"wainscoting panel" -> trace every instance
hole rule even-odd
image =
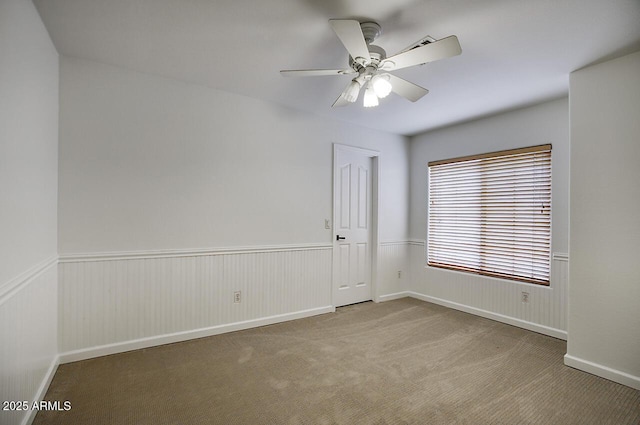
[[[62,361],[67,361],[195,337],[218,333],[220,329],[234,330],[329,311],[331,304],[331,244],[318,246],[278,247],[226,250],[160,253],[154,252],[146,253],[61,257],[59,282],[60,326],[59,340]],[[234,293],[240,291],[240,302],[234,302]],[[104,351],[99,347],[117,347]],[[85,354],[67,355],[85,350]]]
[[[409,243],[411,267],[411,285],[410,292],[412,296],[515,325],[560,338],[566,339],[568,267],[568,256],[564,254],[554,254],[551,266],[551,282],[549,287],[506,280],[435,268],[426,267],[426,262],[424,241],[413,241]],[[523,302],[523,292],[528,294],[528,302]]]
[[[0,294],[0,401],[27,401],[30,409],[32,402],[41,400],[44,395],[57,366],[57,259],[53,258],[34,268],[20,279],[2,287],[11,289]],[[34,411],[2,411],[0,413],[0,423],[9,425],[29,423]]]
[[[376,294],[378,301],[382,301],[396,298],[407,295],[403,293],[409,289],[409,250],[407,241],[400,241],[398,242],[384,242],[379,244],[378,253],[378,277]],[[400,271],[400,276],[397,275]]]

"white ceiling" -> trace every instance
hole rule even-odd
[[[130,69],[191,82],[394,133],[408,135],[566,95],[570,72],[597,61],[640,49],[640,0],[269,0],[33,0],[60,54],[89,59]],[[347,67],[347,54],[327,22],[331,18],[373,19],[382,25],[383,33],[375,42],[391,55],[426,35],[439,39],[453,34],[457,35],[463,50],[462,55],[421,66],[400,70],[396,74],[429,89],[430,93],[415,104],[393,94],[382,100],[377,108],[365,109],[359,103],[340,108],[330,107],[349,81],[349,76],[298,78],[282,78],[280,69],[341,68]]]

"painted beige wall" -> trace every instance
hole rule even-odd
[[[567,363],[594,373],[640,388],[640,52],[586,68],[572,73],[570,78],[571,162],[570,241],[569,331]]]

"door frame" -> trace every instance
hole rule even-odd
[[[337,232],[336,227],[337,218],[336,203],[337,186],[338,182],[337,175],[338,171],[338,152],[349,152],[359,154],[371,158],[372,166],[371,224],[371,293],[373,302],[379,302],[377,287],[378,242],[379,238],[379,228],[378,224],[379,210],[379,183],[380,153],[379,151],[336,143],[333,143],[333,184],[332,203],[333,209],[332,226],[332,275],[331,284],[332,304],[335,309],[337,292],[336,288],[337,284],[336,277],[338,272],[334,269],[337,267],[334,260],[338,247],[336,239]]]

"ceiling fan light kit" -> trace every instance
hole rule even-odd
[[[368,83],[367,87],[365,90],[363,105],[365,108],[378,106],[379,103],[378,98],[371,84],[372,83]]]
[[[361,86],[361,83],[355,79],[351,81],[351,82],[347,88],[344,93],[344,97],[347,102],[353,103],[357,100]]]
[[[347,86],[332,106],[345,106],[356,101],[362,87],[366,86],[363,102],[364,107],[373,107],[379,105],[379,99],[385,98],[391,91],[413,102],[427,94],[429,90],[389,73],[391,71],[422,64],[449,57],[460,55],[461,49],[457,37],[453,35],[440,40],[436,40],[429,36],[424,37],[393,56],[387,58],[385,50],[379,46],[371,44],[382,32],[380,25],[374,22],[360,22],[356,20],[329,20],[331,26],[349,54],[349,68],[332,70],[286,70],[280,71],[282,76],[302,76],[357,75]]]
[[[393,88],[389,81],[390,79],[389,74],[378,74],[371,78],[372,86],[373,84],[373,89],[377,97],[381,99],[387,97],[391,92]]]

